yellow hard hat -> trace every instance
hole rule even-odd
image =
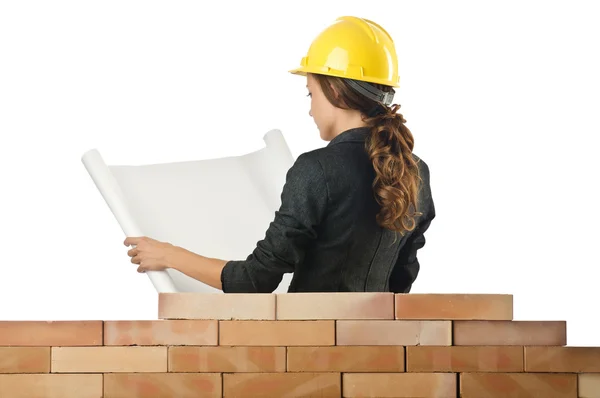
[[[312,73],[345,78],[395,87],[399,87],[398,62],[394,43],[390,35],[379,25],[369,20],[351,16],[339,17],[335,22],[320,33],[313,41],[306,56],[302,58],[300,67],[289,71],[291,73],[304,76],[308,73]]]

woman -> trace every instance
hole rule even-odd
[[[147,238],[126,238],[125,245],[138,245],[127,252],[132,262],[139,265],[138,272],[172,268],[225,292],[273,292],[281,281],[284,273],[294,273],[288,292],[385,292],[408,293],[419,272],[417,251],[425,245],[424,235],[435,215],[429,180],[428,165],[411,152],[415,141],[396,105],[390,106],[399,79],[396,53],[392,39],[384,29],[371,21],[354,17],[342,17],[317,36],[299,67],[290,73],[306,76],[308,93],[311,98],[310,116],[314,119],[322,139],[329,142],[327,146],[300,155],[288,172],[281,197],[281,207],[255,250],[244,261],[230,261],[208,258],[167,243]]]

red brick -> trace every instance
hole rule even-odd
[[[413,321],[391,320],[349,321],[337,321],[336,332],[336,345],[400,345],[404,346],[419,345],[434,345],[449,346],[452,342],[452,330],[451,321]]]
[[[578,375],[578,380],[579,388],[578,386],[579,394],[579,398],[600,398],[600,373],[586,373]]]
[[[138,321],[106,321],[104,325],[104,345],[115,345],[119,346],[138,345],[142,346],[161,345],[218,345],[218,321],[214,320],[140,320]]]
[[[224,397],[252,397],[261,398],[271,397],[275,398],[288,397],[319,397],[326,398],[341,397],[341,378],[340,373],[235,373],[233,374],[223,374],[223,387]]]
[[[400,346],[334,346],[332,347],[290,347],[286,350],[288,355],[287,368],[288,372],[401,372],[405,371],[404,360],[404,347]]]
[[[220,321],[219,339],[220,345],[231,346],[327,346],[335,344],[335,321],[322,320],[320,321]]]
[[[220,346],[218,347],[169,347],[168,357],[169,369],[170,372],[226,372],[230,373],[241,372],[285,372],[286,368],[286,347],[236,347]]]
[[[49,373],[50,369],[50,347],[0,347],[0,373]]]
[[[566,321],[453,321],[454,326],[453,330],[454,340],[453,345],[466,345],[470,346],[485,345],[507,345],[524,346],[528,345],[539,346],[559,346],[566,345]]]
[[[460,373],[460,382],[461,398],[539,398],[543,397],[562,398],[577,398],[577,374],[546,374],[516,373]]]
[[[285,293],[277,295],[276,316],[278,320],[306,320],[329,319],[335,320],[340,319],[394,319],[394,293]]]
[[[525,347],[525,372],[580,373],[595,373],[600,372],[600,347]]]
[[[102,345],[102,321],[0,321],[0,346],[85,346]]]
[[[439,347],[431,346],[411,346],[407,348],[407,372],[523,372],[523,347],[503,346],[498,347],[488,346],[480,346],[476,347],[462,346]]]
[[[395,294],[395,319],[436,320],[513,320],[513,296],[500,294],[411,294]]]
[[[74,373],[143,372],[167,372],[167,347],[107,347],[53,347],[51,354],[51,371],[54,373]]]
[[[102,381],[104,377],[100,374],[0,374],[0,397],[13,398],[30,398],[34,397],[53,398],[98,398],[102,397],[103,386]]]
[[[177,373],[108,373],[104,375],[104,398],[145,398],[166,397],[189,398],[201,398],[205,397],[216,398],[221,397],[222,385],[221,374]]]
[[[221,320],[275,320],[276,295],[272,294],[210,293],[159,293],[159,319],[198,319]]]
[[[345,373],[343,376],[343,397],[375,397],[414,398],[412,397],[452,398],[456,398],[457,382],[457,375],[452,373]]]

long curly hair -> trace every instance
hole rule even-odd
[[[399,233],[403,236],[406,232],[414,230],[417,224],[416,217],[423,215],[417,207],[419,190],[422,180],[419,174],[418,161],[413,158],[414,139],[412,133],[405,125],[406,121],[403,116],[398,112],[400,105],[395,104],[390,107],[367,98],[350,87],[343,78],[314,74],[313,76],[319,84],[328,101],[334,106],[345,109],[352,109],[360,111],[363,116],[363,120],[370,129],[370,134],[365,143],[365,148],[373,165],[376,176],[372,185],[375,198],[381,209],[376,218],[377,223],[382,227]],[[394,88],[388,86],[372,84],[382,90],[388,92]]]

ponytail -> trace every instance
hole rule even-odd
[[[414,141],[412,133],[405,125],[406,121],[398,111],[401,105],[394,105],[373,116],[366,118],[365,122],[370,126],[371,132],[365,143],[366,150],[373,164],[376,176],[372,186],[377,202],[382,207],[376,218],[378,224],[384,228],[403,234],[407,231],[412,231],[416,226],[416,217],[423,214],[417,211],[418,196],[421,179],[417,162],[412,155]]]

